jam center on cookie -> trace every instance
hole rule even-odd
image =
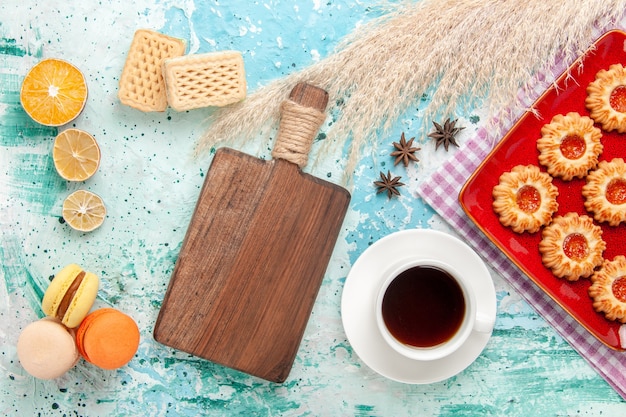
[[[612,290],[613,294],[618,300],[622,302],[626,302],[626,276],[621,276],[614,280],[614,281],[612,285]]]
[[[575,160],[581,158],[585,154],[586,148],[586,144],[584,138],[574,134],[572,135],[568,135],[561,140],[560,147],[560,151],[564,157],[570,160]]]
[[[569,258],[574,260],[579,261],[583,260],[587,258],[589,252],[589,248],[587,240],[583,234],[577,233],[571,233],[564,238],[563,244],[563,248],[565,255]]]
[[[532,213],[536,212],[539,208],[541,203],[541,197],[539,191],[535,187],[528,185],[523,185],[518,191],[516,195],[516,201],[519,208],[523,211],[527,213]]]
[[[610,98],[610,106],[616,111],[622,113],[626,113],[626,86],[620,85],[615,88],[611,93]]]
[[[622,178],[616,178],[611,180],[607,186],[606,191],[606,198],[609,203],[616,205],[620,205],[626,203],[626,180]]]

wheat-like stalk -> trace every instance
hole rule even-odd
[[[429,94],[430,100],[420,116],[428,126],[432,119],[447,117],[478,104],[487,106],[492,116],[506,106],[520,105],[518,90],[531,87],[527,84],[537,72],[549,70],[558,58],[570,61],[585,51],[593,41],[594,26],[609,27],[622,17],[626,8],[626,0],[468,0],[423,0],[392,6],[383,16],[357,28],[342,41],[334,53],[302,70],[271,82],[250,95],[244,102],[214,112],[207,132],[200,138],[197,150],[201,152],[225,142],[236,143],[276,124],[279,117],[279,106],[296,82],[305,81],[325,89],[330,95],[330,110],[337,118],[327,132],[335,141],[325,141],[325,147],[342,147],[351,140],[350,153],[345,170],[348,176],[352,174],[364,143],[374,143],[374,135],[386,133],[409,106],[416,104],[424,94]]]

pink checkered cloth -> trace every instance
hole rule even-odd
[[[510,284],[571,345],[622,397],[626,400],[626,353],[613,350],[602,343],[573,319],[568,313],[555,303],[520,270],[481,232],[467,216],[461,207],[458,198],[460,191],[467,180],[493,148],[521,115],[509,109],[503,113],[505,120],[500,119],[499,129],[488,131],[484,126],[434,173],[420,184],[417,190],[418,194],[432,207],[498,272],[507,280]],[[518,97],[527,108],[547,89],[557,76],[565,71],[569,64],[560,60],[550,74],[539,74],[531,84],[536,95],[532,100],[527,95]]]

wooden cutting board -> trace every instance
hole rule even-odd
[[[283,382],[289,374],[350,200],[350,195],[345,189],[302,172],[310,146],[323,120],[328,97],[325,91],[307,84],[299,84],[292,91],[288,100],[283,103],[281,121],[271,160],[264,160],[227,148],[217,150],[208,172],[168,287],[154,330],[154,339],[163,344],[270,381]]]

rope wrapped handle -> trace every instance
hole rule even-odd
[[[291,92],[289,99],[283,102],[281,106],[282,114],[277,138],[272,153],[272,157],[286,160],[295,164],[301,168],[307,165],[310,150],[315,137],[326,117],[325,111],[328,100],[328,93],[320,88],[304,83],[298,83]]]

